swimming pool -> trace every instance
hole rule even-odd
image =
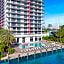
[[[16,59],[11,59],[9,62],[9,64],[64,64],[64,47],[62,50],[60,49],[52,51],[48,51],[46,54],[46,52],[40,53],[33,55],[26,57],[28,56],[22,57],[21,57],[19,61],[18,61],[17,57]],[[8,64],[8,61],[0,61],[0,64]]]
[[[42,46],[42,43],[32,43],[25,45],[25,44],[17,46],[20,48],[24,48],[35,47]]]

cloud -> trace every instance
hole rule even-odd
[[[45,25],[47,28],[48,24],[52,24],[54,28],[56,28],[58,24],[63,25],[64,25],[64,14],[55,14],[57,15],[46,16],[44,19]]]

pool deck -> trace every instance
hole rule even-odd
[[[14,47],[15,51],[13,54],[9,55],[10,59],[18,58],[19,53],[20,55],[20,57],[26,56],[39,53],[43,52],[52,51],[52,48],[48,48],[46,51],[46,49],[36,50],[29,52],[23,53],[25,52],[21,53],[21,51],[20,53],[21,49],[16,47],[15,49]],[[54,47],[53,50],[62,49],[60,47],[56,48],[58,47]],[[8,56],[4,57],[0,60],[4,60],[8,59]],[[62,45],[62,48],[64,48],[64,45]]]

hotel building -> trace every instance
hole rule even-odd
[[[43,18],[42,20],[43,16],[43,4],[42,6],[43,2],[42,0],[0,0],[0,26],[6,29],[10,29],[10,30],[16,39],[16,42],[19,43],[25,43],[38,42],[42,40],[42,24]]]

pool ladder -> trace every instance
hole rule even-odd
[[[18,54],[18,64],[19,64],[20,60],[20,54]]]
[[[10,64],[10,58],[8,54],[8,64]]]

